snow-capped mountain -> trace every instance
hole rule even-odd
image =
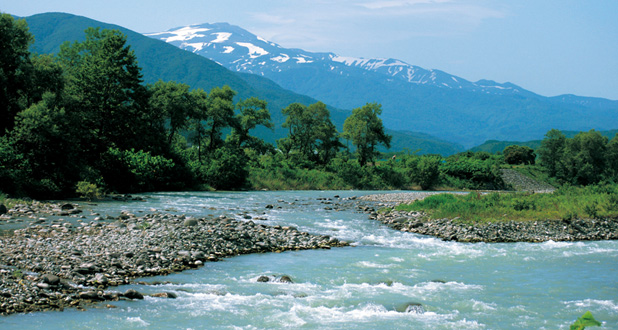
[[[499,83],[489,80],[470,81],[439,70],[429,70],[394,59],[368,59],[340,56],[333,53],[315,53],[297,49],[289,49],[259,37],[239,27],[224,23],[186,26],[146,35],[208,58],[233,71],[261,75],[275,82],[282,87],[302,95],[306,95],[341,109],[352,109],[362,106],[368,102],[376,102],[382,105],[382,120],[387,128],[395,130],[422,132],[469,147],[480,144],[488,140],[530,140],[541,139],[546,132],[553,128],[576,131],[594,129],[602,130],[615,129],[618,122],[618,101],[565,95],[550,98],[539,95],[510,83]]]
[[[193,52],[215,61],[231,70],[264,75],[278,82],[277,74],[284,71],[306,67],[320,68],[344,76],[360,74],[364,71],[383,75],[383,79],[395,79],[413,84],[434,86],[442,88],[459,89],[464,89],[495,94],[516,93],[525,91],[521,88],[510,83],[502,84],[487,80],[472,82],[439,70],[426,69],[394,59],[370,59],[339,56],[333,53],[315,53],[297,49],[284,48],[277,44],[255,35],[239,27],[224,23],[185,26],[163,32],[146,34],[147,36],[163,40],[185,50]]]

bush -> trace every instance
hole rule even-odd
[[[199,166],[199,170],[198,177],[205,183],[216,189],[233,189],[245,187],[246,185],[249,172],[246,165],[247,161],[247,157],[242,150],[229,148],[218,148],[205,163]]]
[[[167,189],[175,183],[177,173],[175,171],[176,167],[174,161],[159,155],[155,156],[151,155],[150,152],[130,150],[121,150],[117,148],[109,148],[107,152],[103,155],[103,165],[101,169],[101,173],[109,189],[121,192],[150,191],[161,189]]]
[[[79,197],[86,198],[87,200],[100,199],[102,196],[102,192],[100,188],[95,184],[85,181],[80,181],[79,183],[78,181],[76,188],[76,193],[81,196]]]

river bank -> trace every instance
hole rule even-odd
[[[496,243],[513,242],[579,241],[606,240],[618,240],[618,219],[576,219],[532,221],[507,221],[471,224],[463,222],[458,219],[429,219],[423,212],[409,212],[392,210],[387,212],[378,212],[374,207],[361,206],[363,212],[370,213],[370,218],[379,221],[396,230],[434,236],[444,240],[471,243],[478,242]],[[411,203],[441,192],[411,192],[407,193],[384,194],[363,196],[359,199],[366,201],[379,202],[378,207],[393,207],[401,203]]]
[[[255,223],[247,217],[241,221],[225,216],[202,218],[156,212],[138,216],[125,211],[117,217],[97,217],[91,221],[82,221],[79,215],[82,211],[77,204],[47,204],[35,202],[29,205],[18,205],[8,211],[1,221],[19,223],[27,215],[26,227],[0,237],[0,315],[38,311],[61,310],[67,307],[83,308],[93,303],[123,299],[143,299],[143,295],[132,290],[122,293],[107,289],[116,286],[131,283],[135,278],[149,276],[164,275],[203,266],[206,262],[243,254],[312,249],[323,249],[349,245],[332,237],[302,232],[293,227],[269,226]],[[156,296],[173,298],[173,294],[162,292]],[[52,221],[44,216],[55,217]]]

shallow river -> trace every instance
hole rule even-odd
[[[370,192],[302,192],[200,193],[149,193],[146,202],[102,203],[92,207],[96,213],[115,215],[122,210],[146,214],[154,209],[200,216],[227,214],[243,220],[242,212],[267,219],[253,221],[271,225],[292,225],[303,231],[330,235],[353,243],[352,247],[279,253],[246,255],[206,264],[202,268],[168,276],[143,279],[149,282],[157,280],[171,283],[153,286],[135,285],[114,288],[122,292],[132,287],[145,294],[165,291],[177,293],[178,299],[146,298],[142,301],[109,302],[118,308],[91,308],[86,311],[71,310],[0,317],[0,329],[275,329],[279,328],[302,329],[565,329],[588,309],[603,325],[602,329],[618,329],[618,241],[564,243],[560,242],[501,244],[468,244],[442,241],[434,238],[392,230],[352,208],[338,211],[324,209],[333,206],[316,199],[357,196]],[[257,278],[262,275],[289,275],[295,283],[258,283]],[[410,303],[421,303],[425,312],[417,313],[398,312]],[[266,209],[269,203],[283,208]]]

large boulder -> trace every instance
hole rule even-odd
[[[0,215],[6,214],[8,211],[7,207],[3,204],[0,204]]]

